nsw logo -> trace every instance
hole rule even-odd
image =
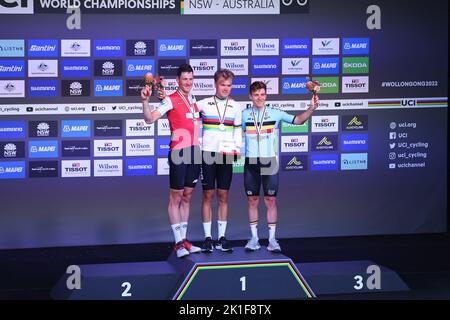
[[[126,76],[129,77],[140,77],[144,75],[145,73],[150,72],[153,74],[155,73],[154,68],[155,70],[155,61],[150,59],[148,60],[126,60]]]
[[[57,121],[31,121],[27,124],[29,124],[29,137],[36,138],[57,137],[58,135],[58,125]]]
[[[158,56],[167,57],[172,56],[183,57],[187,55],[186,44],[186,40],[182,39],[178,39],[170,40],[160,39],[162,40],[158,40],[157,44],[158,48]]]
[[[154,40],[127,40],[126,45],[127,46],[126,51],[126,55],[129,56],[154,56],[155,49]]]
[[[94,72],[95,76],[111,77],[114,76],[122,76],[123,71],[122,70],[122,60],[114,60],[110,59],[108,60],[94,60]]]
[[[62,89],[62,96],[66,97],[70,97],[89,96],[90,94],[90,80],[63,80],[61,81]]]
[[[7,159],[24,158],[25,156],[25,142],[21,141],[15,141],[11,142],[0,142],[0,158]]]

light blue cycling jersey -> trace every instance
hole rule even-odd
[[[275,157],[278,153],[278,132],[279,122],[282,121],[289,123],[293,123],[295,116],[291,115],[284,111],[270,107],[258,108],[252,106],[244,110],[242,114],[242,128],[245,134],[245,157]]]

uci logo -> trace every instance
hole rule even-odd
[[[309,0],[281,0],[280,6],[280,10],[281,14],[304,13],[308,13],[309,11]]]
[[[33,14],[34,12],[34,7],[33,0],[0,0],[0,14]]]

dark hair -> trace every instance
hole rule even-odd
[[[188,64],[183,64],[181,65],[180,65],[177,71],[177,77],[179,78],[183,72],[184,72],[191,73],[189,72],[193,73],[193,71],[192,67]]]
[[[225,78],[223,79],[227,80],[231,78],[232,81],[233,80],[235,76],[233,72],[227,69],[221,69],[217,71],[216,71],[214,75],[214,81],[216,82],[221,78]]]
[[[254,92],[259,91],[257,90],[264,89],[267,93],[267,87],[265,83],[261,81],[255,81],[250,85],[249,92],[251,95]]]

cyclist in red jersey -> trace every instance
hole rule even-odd
[[[178,68],[176,80],[178,84],[178,90],[165,98],[157,108],[153,110],[148,101],[152,90],[150,86],[145,86],[141,91],[144,118],[147,123],[153,123],[167,113],[171,134],[170,150],[168,159],[169,163],[170,188],[169,197],[168,214],[175,240],[175,250],[178,257],[182,257],[192,253],[197,253],[201,251],[199,247],[192,245],[186,238],[189,215],[190,201],[195,186],[199,177],[201,165],[201,155],[199,147],[198,133],[200,124],[199,113],[195,98],[190,92],[193,86],[193,68],[187,64],[183,64]],[[165,96],[161,91],[158,96]]]

